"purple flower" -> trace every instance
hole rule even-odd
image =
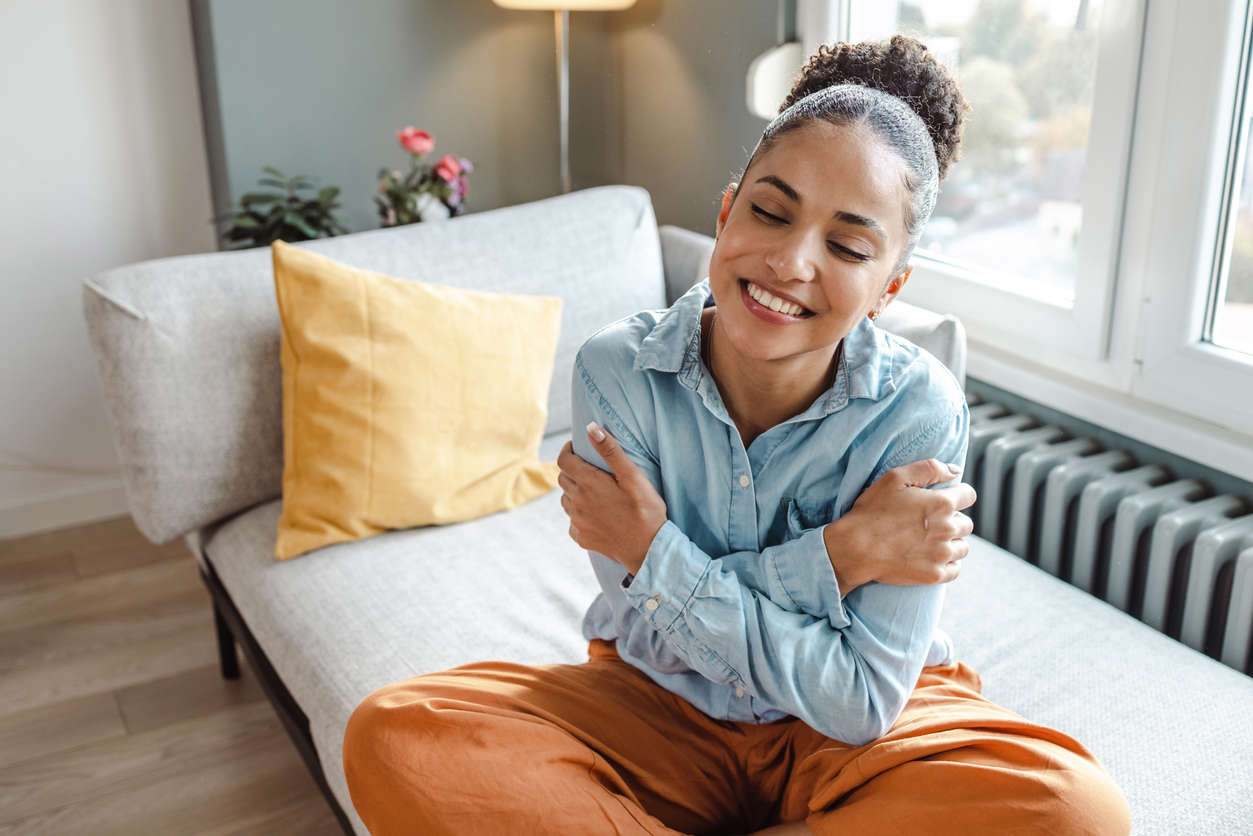
[[[474,169],[470,161],[463,157],[457,159],[460,164],[462,171],[468,173],[473,171]]]

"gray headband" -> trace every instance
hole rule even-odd
[[[939,187],[938,166],[934,144],[925,122],[904,99],[881,90],[859,84],[843,83],[822,88],[799,99],[775,117],[765,128],[749,160],[755,159],[761,145],[783,129],[797,122],[815,118],[838,124],[865,122],[903,159],[907,166],[912,218],[906,224],[909,240],[897,269],[904,266],[917,243],[935,205]]]

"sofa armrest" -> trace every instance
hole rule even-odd
[[[661,225],[659,229],[668,306],[708,274],[708,267],[714,244],[712,237],[673,225]]]

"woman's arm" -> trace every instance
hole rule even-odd
[[[656,531],[625,597],[692,668],[715,682],[733,684],[798,717],[823,734],[858,746],[885,734],[898,717],[920,673],[939,618],[944,586],[894,586],[872,583],[857,587],[844,601],[848,623],[837,627],[831,621],[785,608],[743,581],[701,550],[668,519]],[[658,471],[623,420],[577,361],[573,392],[574,452],[599,467],[606,464],[581,429],[593,419],[610,430],[626,456],[660,490]],[[968,441],[968,411],[963,401],[957,411],[922,429],[911,441],[890,451],[875,476],[908,462],[927,457],[963,462]]]
[[[564,446],[556,461],[562,470],[558,480],[567,494],[562,501],[569,515],[571,484],[589,472],[607,480],[624,466],[630,467],[641,489],[629,495],[624,491],[605,492],[613,499],[588,501],[595,508],[588,521],[608,532],[600,552],[594,551],[594,537],[571,535],[577,542],[590,543],[585,547],[626,567],[623,589],[634,581],[633,570],[642,562],[652,540],[666,518],[666,506],[661,496],[660,467],[605,397],[580,357],[576,358],[572,395],[573,436],[583,446],[590,444],[584,428],[590,420],[598,422],[613,437],[586,448],[593,456],[576,453],[571,442]],[[841,584],[829,546],[828,525],[804,530],[786,542],[757,551],[739,551],[719,556],[720,562],[744,583],[781,607],[829,620],[834,627],[848,626],[849,620],[842,604]],[[607,462],[601,451],[608,457],[623,456],[619,467]],[[846,590],[858,584],[850,582],[851,571],[843,577]],[[592,479],[584,479],[585,492]]]
[[[960,472],[935,459],[922,459],[884,471],[841,517],[822,525],[795,531],[790,517],[787,541],[761,550],[745,550],[717,556],[721,566],[783,608],[829,619],[835,628],[850,623],[841,599],[854,589],[872,581],[896,585],[923,585],[951,581],[958,573],[957,561],[965,557],[971,519],[955,511],[975,502],[973,487],[963,484],[930,492],[922,488],[952,479]],[[574,453],[572,441],[565,444],[557,458],[563,505],[572,518],[572,538],[592,550],[599,540],[604,554],[628,569],[620,584],[625,589],[668,513],[660,492],[660,467],[608,402],[581,361],[576,368],[586,393],[574,392],[571,402],[597,401],[598,409],[611,434],[589,437],[603,468]],[[579,482],[587,509],[583,536],[575,536],[572,492]],[[618,455],[635,476],[631,483],[618,486],[612,474],[621,468],[612,459]],[[575,415],[577,433],[586,414]],[[590,496],[599,481],[602,490]]]

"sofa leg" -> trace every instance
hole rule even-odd
[[[216,602],[213,607],[220,662],[222,677],[229,680],[239,679],[240,673],[236,643],[233,635]]]

